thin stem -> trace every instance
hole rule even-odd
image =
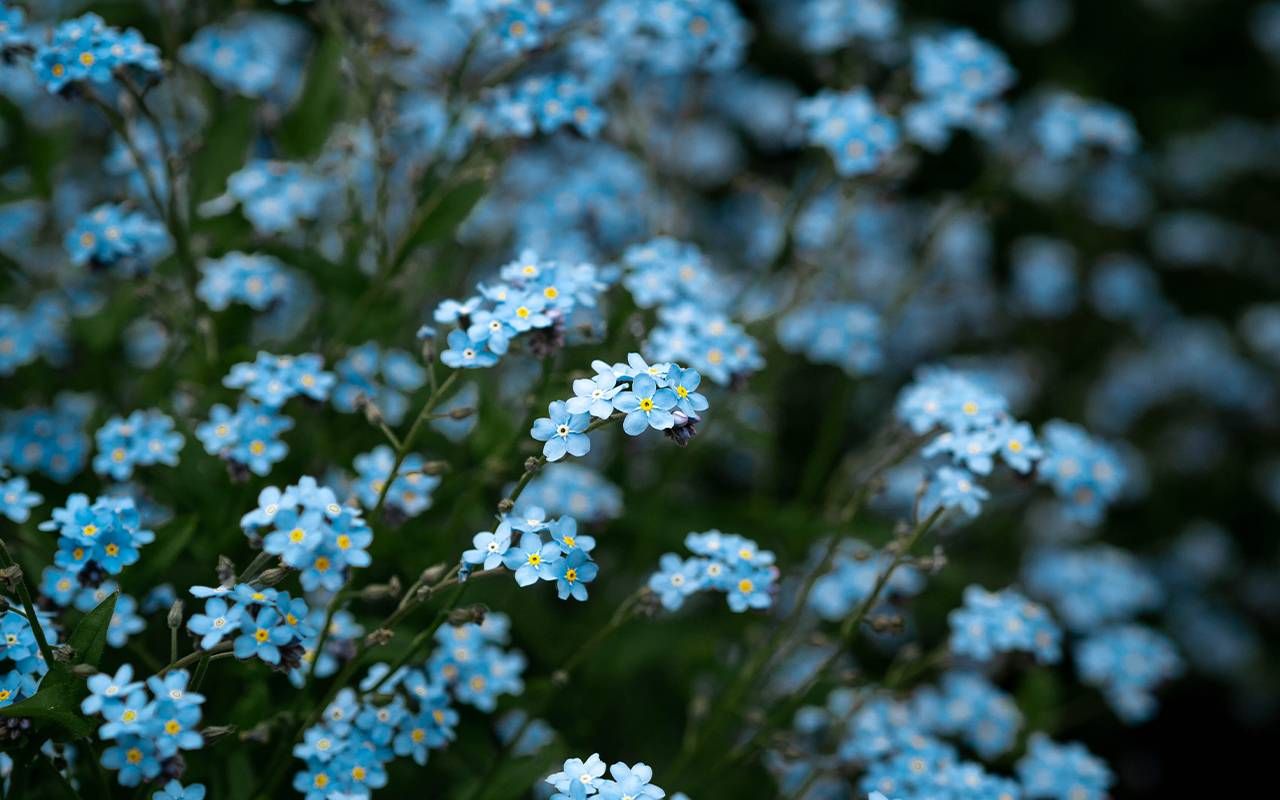
[[[395,458],[389,474],[384,481],[375,505],[370,514],[371,519],[382,509],[391,486],[398,476],[399,471],[409,452],[422,425],[458,378],[459,372],[454,369],[444,381],[432,391],[405,436],[396,447]]]
[[[316,646],[312,652],[312,659],[303,685],[309,684],[314,677],[314,671],[329,637],[334,617],[340,604],[347,581],[344,581],[343,585],[328,602],[323,626],[320,631]]]
[[[172,662],[161,669],[155,674],[161,678],[170,671],[186,667],[203,659],[222,653],[231,652],[233,647],[232,643],[223,641],[206,650],[196,650]]]
[[[909,558],[910,552],[923,536],[942,516],[944,509],[938,508],[922,521],[900,542],[888,566],[878,575],[871,591],[841,625],[837,642],[829,654],[800,689],[794,692],[769,715],[756,734],[738,745],[707,774],[712,776],[721,763],[728,767],[752,753],[762,745],[766,736],[780,721],[784,720],[802,704],[810,691],[817,685],[855,639],[862,622],[879,601],[880,596],[897,570]]]

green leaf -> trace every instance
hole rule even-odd
[[[157,534],[157,544],[148,554],[144,562],[146,568],[143,574],[147,577],[156,577],[164,574],[187,548],[197,528],[197,515],[188,515],[174,521]]]
[[[415,248],[452,234],[466,218],[479,201],[485,196],[488,188],[488,182],[477,179],[463,182],[448,190],[437,206],[424,217],[409,238],[405,256]]]
[[[105,647],[107,632],[114,614],[116,603],[119,596],[118,592],[110,595],[82,619],[69,639],[68,642],[76,652],[76,663],[84,663],[97,666]]]
[[[301,158],[315,155],[323,145],[341,114],[343,103],[343,82],[341,65],[343,50],[342,41],[337,36],[329,35],[322,40],[313,53],[302,94],[281,123],[276,138],[283,152],[290,157]]]
[[[193,196],[202,201],[218,196],[224,191],[227,178],[245,164],[250,145],[256,133],[256,106],[253,101],[238,96],[224,100],[214,112],[211,124],[204,138],[203,145],[194,155],[192,163]]]
[[[87,693],[85,682],[71,673],[67,664],[53,663],[34,696],[0,709],[0,716],[16,718],[29,718],[37,722],[55,725],[72,738],[79,738],[91,735],[96,725],[79,712],[80,702]],[[113,593],[83,618],[67,642],[75,651],[77,663],[98,664],[106,643],[106,633],[114,613],[118,593]]]

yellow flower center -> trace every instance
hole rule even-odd
[[[319,773],[314,776],[313,783],[316,788],[325,789],[329,783],[329,779],[327,775],[323,773]]]
[[[571,568],[566,570],[564,577],[566,581],[570,583],[574,583],[577,578],[577,573],[575,569]]]
[[[681,399],[687,398],[689,394],[688,390],[682,386],[676,386],[676,392],[677,396]]]
[[[121,716],[121,720],[126,723],[131,723],[137,720],[137,711],[130,709],[126,709]]]
[[[315,569],[320,572],[326,572],[330,567],[330,560],[323,556],[315,559],[314,566]]]
[[[166,734],[171,735],[175,735],[182,730],[181,724],[176,719],[170,719],[165,723],[164,728]]]
[[[65,73],[65,69],[63,65],[59,64],[54,64],[51,69],[51,73],[56,77],[61,77]]]
[[[131,764],[137,764],[141,762],[143,758],[143,752],[138,748],[134,747],[129,749],[126,753],[126,759]]]
[[[639,403],[639,407],[641,411],[648,412],[652,411],[654,408],[654,401],[650,398],[644,398]]]
[[[1014,453],[1018,453],[1022,451],[1024,447],[1020,440],[1014,439],[1009,441],[1007,446],[1010,451]]]
[[[553,286],[547,286],[543,291],[544,296],[548,299],[553,300],[557,298],[559,293],[557,288]]]
[[[419,727],[412,730],[410,735],[413,742],[418,743],[422,742],[425,737],[425,731]]]
[[[306,535],[304,530],[299,527],[297,527],[289,532],[289,540],[293,543],[300,543],[304,541]]]
[[[516,315],[521,318],[525,318],[529,317],[531,312],[528,308],[524,306],[520,306],[515,310]]]
[[[354,766],[351,771],[352,778],[357,781],[363,781],[366,776],[366,769],[360,766]]]
[[[257,642],[262,643],[266,643],[269,638],[269,631],[264,628],[258,628],[255,632],[254,637]]]
[[[113,557],[119,554],[119,546],[113,543],[114,544],[109,544],[104,548],[107,555]]]
[[[119,463],[124,461],[126,454],[125,450],[121,448],[117,448],[112,451],[111,456],[112,460]]]
[[[529,555],[527,561],[529,565],[535,566],[539,566],[541,561],[541,557],[539,553],[534,553]]]
[[[336,543],[339,549],[346,550],[351,546],[351,540],[349,536],[345,534],[337,536]]]
[[[724,358],[723,352],[717,348],[713,348],[708,353],[708,361],[713,364],[718,364],[722,362]]]
[[[754,589],[754,583],[749,579],[741,579],[738,584],[738,588],[741,593],[746,594],[751,593]]]
[[[963,413],[970,416],[976,414],[978,410],[978,405],[973,401],[967,401],[962,406]]]
[[[82,526],[82,534],[87,537],[92,537],[97,534],[98,529],[96,525],[92,523]]]
[[[572,548],[576,546],[574,536],[563,536],[563,542],[567,547]]]
[[[260,440],[254,440],[250,443],[249,450],[254,455],[261,455],[265,452],[266,446],[264,442]]]

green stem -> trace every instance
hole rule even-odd
[[[910,552],[923,536],[942,516],[944,509],[938,508],[915,527],[899,544],[888,566],[878,575],[872,590],[857,607],[854,612],[846,617],[840,629],[838,639],[829,654],[800,689],[794,692],[769,715],[756,734],[738,745],[705,774],[709,777],[714,776],[721,765],[730,766],[753,753],[763,745],[765,739],[775,726],[789,718],[847,649],[855,640],[862,622],[879,601],[880,596],[897,570],[910,556]]]
[[[376,503],[370,514],[371,519],[382,509],[391,486],[394,482],[404,461],[405,461],[422,425],[458,378],[459,372],[455,369],[443,382],[431,392],[409,430],[396,448],[393,466],[382,486]]]

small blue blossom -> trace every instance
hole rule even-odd
[[[580,457],[590,451],[590,440],[585,432],[589,423],[589,415],[585,413],[571,413],[564,401],[553,401],[548,408],[549,417],[538,418],[531,429],[531,435],[535,440],[544,442],[543,453],[546,459],[551,462],[558,461],[567,454]]]

